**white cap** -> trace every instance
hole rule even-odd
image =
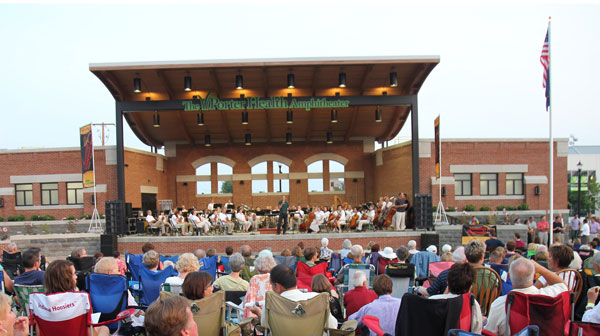
[[[435,245],[432,245],[428,246],[426,250],[429,252],[436,254],[437,254],[437,247]]]
[[[441,249],[443,253],[447,252],[451,252],[452,250],[452,249],[451,245],[447,244],[444,244]]]

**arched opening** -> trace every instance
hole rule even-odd
[[[195,192],[199,195],[204,194],[211,194],[211,163],[206,163],[196,168],[197,183],[196,181],[197,192]]]
[[[323,174],[323,160],[319,160],[312,163],[307,166],[307,170],[309,178],[308,179],[308,192],[323,192],[324,190],[322,172]],[[311,174],[315,174],[316,177],[311,178]]]

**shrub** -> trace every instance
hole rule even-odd
[[[483,206],[481,207],[480,207],[479,211],[489,211],[490,209],[491,208],[487,206]]]
[[[55,220],[55,217],[51,215],[46,215],[42,217],[42,220]]]
[[[497,207],[496,205],[496,210],[498,211],[502,211],[507,207],[503,205],[498,205]]]
[[[70,220],[75,220],[75,217],[73,216],[69,216],[65,219]]]
[[[43,217],[39,215],[30,215],[32,216],[28,219],[31,221],[38,221],[43,220]]]
[[[432,212],[437,212],[437,206],[432,206]]]
[[[505,207],[507,211],[513,211],[517,210],[517,208],[513,206],[507,206]]]
[[[449,206],[446,211],[449,212],[455,212],[456,210],[457,209],[453,206]]]
[[[522,204],[521,204],[517,207],[519,211],[520,210],[530,210],[530,208],[528,204],[524,203]]]
[[[23,214],[15,216],[10,216],[8,217],[8,221],[25,221],[25,215],[21,215]]]
[[[4,220],[4,218],[2,217],[0,217],[0,222],[3,222]]]
[[[81,216],[80,219],[91,219],[92,216],[89,214],[85,214]]]
[[[474,205],[469,204],[465,206],[464,210],[467,211],[475,211],[475,209],[476,209]]]
[[[99,216],[100,219],[104,219],[104,215],[100,213]]]

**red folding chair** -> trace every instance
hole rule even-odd
[[[302,289],[307,289],[309,292],[311,289],[311,285],[312,279],[314,275],[321,274],[328,276],[327,271],[328,263],[324,262],[311,267],[307,265],[303,262],[297,262],[296,270],[297,284],[297,288]]]
[[[512,335],[510,330],[520,330],[529,325],[537,325],[540,330],[540,335],[551,336],[562,336],[568,333],[569,322],[573,317],[573,294],[567,291],[560,293],[557,297],[552,297],[544,295],[533,295],[512,291],[507,294],[506,307],[506,318],[505,335]]]
[[[387,265],[393,263],[398,263],[398,258],[390,259],[389,259],[381,257],[378,260],[378,273],[376,274],[385,274],[385,270]]]
[[[585,322],[578,322],[572,321],[569,327],[569,331],[568,336],[595,336],[600,335],[600,324]]]
[[[449,269],[454,263],[453,261],[442,261],[438,262],[430,263],[428,267],[429,271],[429,273],[428,280],[422,285],[426,288],[430,287],[433,282],[439,275],[441,273],[444,271]]]

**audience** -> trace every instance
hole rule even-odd
[[[349,316],[355,313],[362,307],[368,304],[377,299],[377,295],[372,289],[368,289],[367,278],[363,271],[357,271],[353,273],[352,283],[354,288],[345,293],[343,301],[346,311],[346,315]]]
[[[190,300],[199,300],[212,294],[213,292],[213,277],[207,272],[200,271],[198,272],[192,272],[187,275],[182,285],[182,290],[183,296]]]
[[[600,323],[600,304],[595,304],[598,299],[600,288],[600,286],[596,286],[589,289],[587,293],[588,299],[585,312],[581,321],[585,322]],[[600,253],[597,253],[592,256],[592,267],[596,273],[600,273]]]
[[[329,240],[325,237],[321,239],[320,258],[322,260],[328,260],[331,258],[332,250],[328,248]]]
[[[391,279],[388,275],[383,274],[376,276],[373,282],[373,288],[378,297],[377,299],[359,309],[357,312],[349,316],[348,319],[358,321],[360,327],[361,326],[362,318],[367,315],[374,316],[379,319],[381,329],[386,333],[393,335],[395,334],[396,319],[401,303],[401,299],[395,298],[391,296],[393,288],[393,283]],[[374,332],[370,330],[370,336],[377,336]]]
[[[127,266],[125,262],[120,259],[120,253],[118,250],[114,250],[112,255],[115,260],[117,260],[119,272],[119,274],[124,276],[127,270]]]
[[[41,271],[40,268],[41,258],[39,249],[28,249],[23,253],[22,257],[22,261],[25,271],[25,272],[19,275],[14,278],[14,285],[26,285],[30,286],[37,285],[43,285],[44,281],[44,271]]]
[[[254,264],[258,273],[250,279],[248,289],[244,301],[244,306],[248,303],[254,304],[258,302],[264,301],[266,291],[273,290],[269,274],[272,268],[276,266],[276,263],[273,257],[264,255],[257,258]],[[245,308],[244,315],[245,318],[250,317],[256,317],[251,311],[250,308]]]
[[[145,252],[142,258],[142,261],[148,270],[157,272],[156,271],[158,270],[159,262],[160,262],[159,255],[156,251],[152,250],[148,250],[150,251]]]
[[[350,240],[348,239],[346,239],[343,241],[342,248],[340,251],[341,258],[343,259],[347,257],[353,258],[350,256],[348,256],[348,253],[352,252],[350,250],[352,246],[352,244]]]
[[[215,287],[226,291],[247,291],[249,284],[246,280],[242,279],[240,275],[240,272],[245,264],[245,261],[243,257],[240,253],[235,253],[230,257],[229,262],[229,266],[231,271],[228,275],[219,277],[214,284]]]
[[[351,246],[351,249],[349,253],[349,257],[353,258],[352,264],[362,264],[362,258],[364,254],[364,252],[362,246],[358,245],[353,245],[355,246]],[[343,284],[344,282],[344,278],[346,271],[348,268],[350,264],[347,264],[342,267],[338,273],[336,280],[337,285],[338,284]]]
[[[410,240],[407,244],[408,249],[411,256],[419,252],[416,247],[417,245],[415,240]],[[410,261],[410,258],[407,260]]]
[[[311,291],[317,293],[329,293],[329,306],[331,315],[335,317],[338,323],[343,323],[344,319],[340,303],[339,296],[325,275],[321,274],[318,274],[313,277],[311,284]]]
[[[177,276],[170,277],[165,280],[165,283],[175,285],[182,285],[185,279],[189,273],[193,272],[197,272],[200,268],[199,262],[195,255],[191,253],[185,253],[180,255],[176,264],[175,263],[175,268],[178,272]]]
[[[29,335],[29,321],[28,317],[22,316],[17,318],[15,313],[11,310],[12,299],[4,293],[0,293],[0,327],[4,335],[15,336],[22,336]]]
[[[517,232],[514,233],[515,240],[515,244],[516,248],[523,249],[525,249],[525,241],[524,243],[521,239],[521,235]]]
[[[548,254],[547,263],[549,269],[555,273],[568,268],[570,263],[573,259],[573,250],[566,245],[562,244],[557,244],[550,247],[546,253]],[[546,279],[541,275],[537,280],[535,284],[535,288],[543,288],[546,284]],[[565,272],[559,276],[564,280]],[[537,261],[537,254],[536,259]]]
[[[121,275],[118,268],[118,264],[116,259],[111,257],[104,257],[99,260],[94,267],[94,273],[104,274],[109,275]],[[128,288],[128,301],[127,306],[136,306],[138,305]]]
[[[248,281],[254,276],[259,273],[255,269],[254,264],[255,260],[252,256],[252,248],[248,245],[243,245],[240,249],[241,254],[245,261],[245,266],[241,269],[240,275],[244,280]]]
[[[150,305],[146,311],[144,323],[145,331],[147,336],[170,336],[177,335],[198,336],[198,328],[195,322],[191,311],[189,302],[185,299],[179,296],[168,296],[164,298],[160,298]]]

